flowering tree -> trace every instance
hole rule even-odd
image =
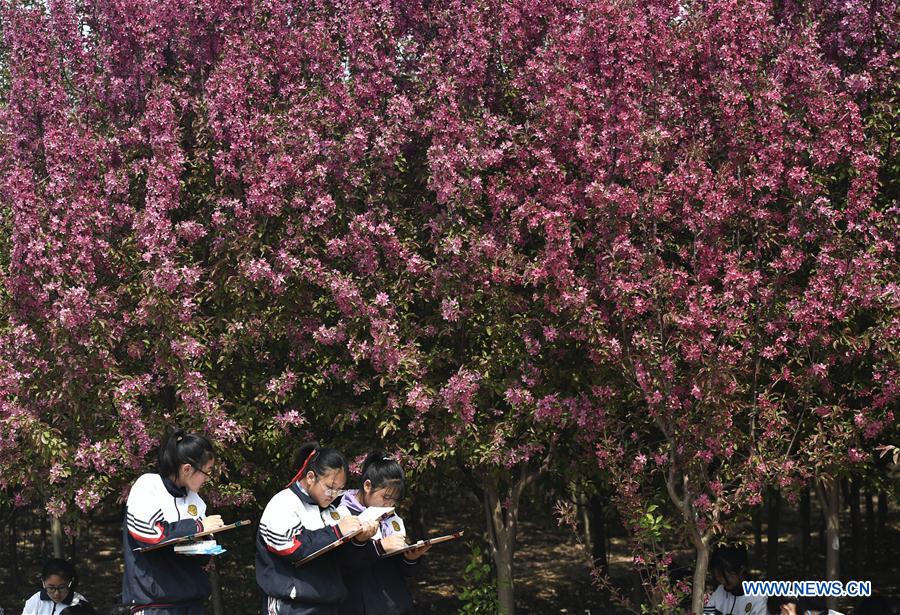
[[[669,554],[649,562],[646,551],[668,525],[698,552],[691,591],[693,611],[701,611],[710,543],[740,511],[759,501],[764,483],[777,479],[785,488],[811,472],[809,449],[798,460],[790,426],[804,423],[791,413],[809,402],[798,390],[785,386],[785,350],[803,334],[805,313],[820,313],[819,289],[841,287],[848,302],[866,298],[860,309],[878,311],[884,325],[865,334],[879,336],[877,362],[895,359],[882,337],[895,318],[894,219],[876,199],[878,160],[862,118],[859,76],[840,72],[819,38],[826,24],[835,26],[831,10],[798,15],[766,3],[652,3],[528,6],[529,12],[508,6],[493,16],[504,45],[488,61],[472,63],[448,99],[486,110],[467,123],[488,139],[475,158],[459,137],[447,162],[456,175],[448,189],[456,202],[482,197],[494,220],[510,211],[506,227],[516,249],[536,248],[528,280],[536,299],[567,323],[562,339],[587,341],[584,354],[594,360],[579,384],[593,402],[587,409],[599,463],[615,477],[619,509],[631,525],[652,575],[664,581]],[[896,391],[873,382],[864,394],[873,401],[871,420],[882,425],[893,420],[883,401],[895,399]],[[655,596],[660,609],[671,610],[688,586],[663,586]],[[674,515],[669,524],[659,522],[659,494],[660,485]],[[817,326],[842,327],[849,313],[829,313]],[[535,417],[571,424],[565,410]],[[871,359],[854,355],[846,360],[864,371]],[[467,16],[472,31],[482,33],[478,20]],[[475,50],[493,49],[480,37]],[[840,250],[840,268],[830,255]],[[858,287],[844,288],[851,277]]]
[[[56,518],[119,493],[142,468],[164,427],[177,423],[207,432],[220,444],[231,478],[212,495],[215,503],[244,503],[277,487],[291,437],[307,435],[369,447],[378,439],[420,472],[459,462],[482,494],[504,613],[514,611],[512,578],[519,498],[540,472],[569,468],[565,457],[589,449],[614,481],[618,504],[659,587],[655,602],[669,609],[679,592],[665,584],[666,551],[683,536],[697,549],[692,606],[700,609],[709,543],[776,473],[793,482],[808,470],[797,446],[832,433],[792,416],[810,405],[856,405],[847,441],[876,437],[890,417],[896,274],[890,270],[896,211],[877,198],[879,151],[864,122],[866,98],[887,92],[891,22],[870,38],[858,6],[800,9],[789,3],[460,1],[138,2],[55,0],[2,3],[5,68],[0,124],[0,197],[5,221],[0,369],[0,486],[14,489],[20,502],[39,498]],[[826,391],[822,375],[852,370],[853,384]],[[851,323],[856,329],[841,354],[832,344]]]

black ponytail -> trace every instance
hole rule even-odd
[[[395,499],[400,502],[405,494],[405,482],[403,469],[395,459],[387,455],[384,451],[376,450],[367,455],[363,465],[361,481],[364,486],[366,480],[371,481],[372,490],[386,488],[391,489],[395,494]]]
[[[206,463],[215,457],[215,451],[210,441],[204,436],[188,433],[181,429],[176,429],[168,435],[159,448],[158,463],[159,474],[165,477],[177,476],[180,465],[187,464],[200,471]]]
[[[332,448],[320,448],[319,443],[314,440],[303,444],[298,450],[294,458],[294,467],[300,468],[290,482],[288,486],[299,480],[309,471],[313,471],[316,476],[320,477],[334,470],[343,470],[345,475],[349,475],[349,468],[348,463],[342,453]]]

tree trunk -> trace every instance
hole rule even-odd
[[[425,537],[426,532],[424,520],[424,508],[422,504],[422,498],[416,498],[411,506],[409,510],[409,529],[412,530],[411,536],[417,540]]]
[[[497,574],[497,592],[501,615],[514,615],[515,608],[514,599],[514,588],[512,570],[512,554],[513,548],[511,530],[509,524],[510,510],[505,515],[503,510],[497,480],[487,480],[485,488],[485,509],[488,527],[488,535],[491,552]]]
[[[77,541],[81,531],[81,524],[80,520],[76,520],[76,526],[75,530],[72,535],[70,541],[68,541],[69,553],[69,559],[73,564],[77,564]]]
[[[779,530],[781,499],[780,493],[777,489],[769,488],[767,540],[766,573],[766,579],[773,579],[777,578],[778,570],[778,550]]]
[[[604,500],[600,495],[596,495],[591,498],[590,502],[593,521],[592,524],[592,555],[594,563],[605,575],[608,571],[607,535],[605,521]]]
[[[46,556],[47,534],[47,514],[43,510],[40,516],[40,539],[37,545],[38,556],[42,561]]]
[[[859,478],[853,477],[850,483],[850,495],[849,499],[851,518],[851,538],[852,570],[854,574],[854,578],[860,578],[860,573],[862,569],[862,551],[863,539],[861,525],[860,496]]]
[[[888,551],[884,547],[885,541],[887,537],[885,531],[887,516],[887,493],[881,490],[878,494],[878,503],[876,529],[876,540],[879,547],[879,551],[877,561],[882,561]]]
[[[870,565],[875,562],[876,555],[876,551],[875,547],[876,543],[875,513],[872,488],[868,485],[865,491],[865,499],[866,535],[866,556]]]
[[[692,612],[696,615],[702,615],[704,606],[705,584],[708,570],[710,551],[707,541],[701,540],[698,544],[695,540],[696,557],[693,577],[692,592]]]
[[[220,577],[217,570],[215,558],[213,558],[209,570],[209,577],[211,589],[212,606],[213,614],[216,615],[225,615],[221,587]]]
[[[51,539],[52,537],[53,556],[56,558],[64,558],[64,538],[62,524],[60,518],[56,516],[52,516],[50,521]]]
[[[761,504],[752,508],[752,521],[754,537],[754,544],[753,557],[755,562],[762,568],[762,554],[763,550],[762,531],[762,524],[763,504]]]
[[[839,480],[831,477],[822,477],[816,482],[817,494],[821,504],[825,521],[826,564],[825,577],[827,581],[839,580],[840,534],[840,524],[839,520],[841,487]],[[828,609],[836,609],[836,597],[828,597],[827,602]]]
[[[10,576],[12,588],[14,594],[18,589],[19,573],[18,556],[17,509],[13,504],[10,519],[10,532],[9,541],[10,563]]]
[[[590,506],[590,501],[584,490],[576,487],[575,495],[578,513],[581,521],[581,540],[588,552],[593,552],[593,523],[592,512]]]
[[[801,572],[806,574],[810,568],[808,562],[810,555],[811,532],[810,503],[809,485],[804,485],[801,495],[799,512],[800,518],[801,536],[800,534],[801,555],[800,560],[802,569]]]

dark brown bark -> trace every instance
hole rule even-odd
[[[411,506],[409,510],[409,523],[412,537],[418,539],[426,536],[426,532],[424,518],[424,507],[422,504],[422,498],[416,498]]]
[[[592,552],[593,560],[595,564],[605,574],[608,570],[607,538],[604,505],[604,499],[600,496],[595,496],[591,498],[590,503],[592,522],[591,526]]]
[[[580,519],[580,523],[578,528],[581,532],[580,539],[588,551],[592,553],[593,547],[593,519],[590,505],[590,501],[584,490],[578,489],[575,494],[576,506]]]
[[[860,498],[860,487],[858,478],[855,477],[850,480],[849,494],[849,498],[851,529],[851,555],[852,561],[851,565],[855,578],[860,578],[859,575],[862,569],[862,552],[863,540],[861,523]]]
[[[9,550],[10,566],[10,579],[12,588],[14,592],[18,589],[19,571],[18,544],[17,510],[14,506],[11,511],[10,518]]]
[[[43,559],[46,555],[47,536],[48,526],[48,518],[45,512],[42,512],[40,516],[40,542],[36,545],[39,559]]]
[[[761,504],[753,508],[752,513],[752,521],[754,537],[754,542],[753,559],[757,564],[761,564],[763,557],[762,523],[763,509],[765,504]]]
[[[878,493],[877,523],[876,524],[876,540],[878,545],[883,545],[886,538],[885,530],[887,518],[887,504],[888,500],[886,492],[882,491]],[[884,550],[882,549],[879,554],[884,554]]]
[[[800,541],[801,555],[800,560],[802,568],[802,573],[806,574],[809,570],[809,564],[811,536],[810,499],[809,486],[805,485],[801,492],[799,511],[800,519]]]
[[[826,547],[825,552],[826,558],[825,579],[829,581],[840,580],[839,564],[840,556],[840,504],[841,488],[839,480],[830,477],[820,477],[816,484],[818,498],[822,506],[825,523]],[[830,596],[826,601],[829,609],[836,609],[837,599]]]
[[[770,488],[768,494],[768,515],[767,538],[766,563],[766,576],[769,580],[777,578],[778,572],[778,554],[779,550],[778,545],[779,538],[781,499],[780,492],[776,489]]]
[[[875,511],[873,494],[871,486],[866,486],[864,500],[865,500],[866,536],[866,556],[869,562],[872,563],[876,560],[876,538],[875,515]]]

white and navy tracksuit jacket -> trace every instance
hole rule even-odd
[[[346,596],[347,590],[342,580],[338,554],[353,547],[343,546],[297,567],[292,564],[342,537],[337,524],[341,515],[333,506],[321,509],[307,492],[296,483],[279,492],[270,500],[261,517],[256,542],[256,575],[258,584],[267,598],[267,615],[320,615],[337,613],[338,606]]]
[[[188,535],[201,531],[206,505],[197,493],[175,485],[172,481],[157,474],[143,474],[132,486],[126,505],[126,517],[123,529],[125,567],[122,596],[123,603],[137,612],[142,607],[172,608],[201,605],[210,593],[210,585],[204,567],[210,558],[175,554],[172,546],[145,553],[134,553],[135,548],[153,545],[165,540]]]
[[[53,601],[45,589],[42,589],[29,598],[25,604],[22,615],[57,615],[64,609],[69,606],[76,605],[80,603],[88,603],[80,593],[70,591],[62,601],[58,604]]]
[[[704,608],[704,615],[767,615],[767,598],[763,596],[750,596],[744,595],[736,596],[728,591],[720,584],[708,600]]]
[[[361,556],[350,558],[342,558],[342,569],[348,588],[348,596],[341,605],[339,611],[340,615],[405,615],[413,612],[413,603],[411,594],[406,584],[406,576],[417,567],[419,560],[410,561],[401,555],[382,559],[384,553],[380,542],[382,538],[394,534],[406,535],[404,523],[399,516],[394,515],[381,521],[377,532],[364,550],[354,551]],[[343,497],[339,510],[346,510],[351,514],[360,515],[366,508],[357,499],[358,491],[349,491]]]

